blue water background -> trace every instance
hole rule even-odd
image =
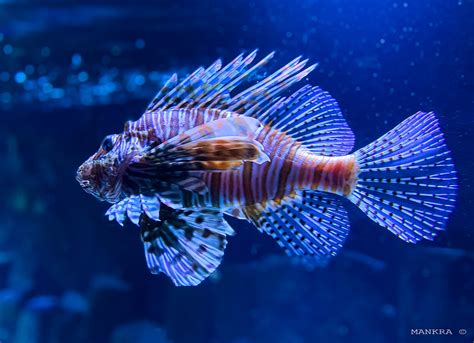
[[[230,1],[28,1],[0,0],[0,342],[172,342],[176,343],[385,342],[472,342],[474,335],[474,231],[472,215],[473,140],[474,44],[473,1],[437,0],[429,1],[367,0],[341,1],[238,0]],[[197,288],[175,288],[165,276],[153,276],[147,270],[138,231],[132,224],[122,229],[105,218],[106,207],[81,190],[74,178],[78,165],[97,149],[104,135],[122,131],[124,121],[138,118],[165,78],[176,70],[181,76],[220,57],[226,60],[259,47],[261,57],[275,49],[274,68],[301,54],[319,65],[307,81],[330,92],[338,101],[356,136],[356,148],[364,146],[418,110],[436,111],[457,167],[460,187],[458,201],[447,228],[434,242],[423,242],[415,246],[403,242],[370,221],[350,203],[346,203],[353,227],[341,253],[326,266],[311,270],[288,259],[271,239],[245,223],[230,219],[239,234],[230,239],[223,264],[214,276]],[[454,334],[450,337],[412,335],[411,328],[450,328]]]

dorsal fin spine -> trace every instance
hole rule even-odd
[[[200,67],[192,73],[187,77],[164,97],[163,98],[160,102],[160,103],[155,106],[158,107],[163,103],[168,100],[169,100],[177,95],[181,94],[184,90],[185,89],[179,87],[182,86],[194,78],[199,74],[201,74],[204,72],[204,68]],[[164,105],[161,109],[165,109],[169,108],[169,106],[165,104]]]
[[[172,90],[172,88],[176,86],[178,77],[176,73],[173,73],[171,77],[166,81],[164,85],[160,90],[155,96],[151,103],[147,106],[147,111],[152,111],[160,100],[165,95],[170,91]]]
[[[238,77],[237,77],[224,87],[222,91],[226,90],[229,92],[233,90],[241,81],[253,73],[254,71],[263,66],[274,56],[274,52],[272,52],[251,68]],[[250,55],[254,56],[250,59],[245,59],[243,64],[246,66],[250,64],[253,60],[256,54],[256,50]],[[216,102],[211,102],[209,106],[212,107],[215,103]],[[203,105],[206,105],[207,102],[204,102]]]

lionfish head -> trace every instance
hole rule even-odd
[[[77,170],[76,179],[84,190],[98,199],[102,201],[107,201],[113,203],[119,200],[121,192],[121,184],[124,156],[124,143],[121,135],[107,135],[102,142],[99,150],[83,163]]]

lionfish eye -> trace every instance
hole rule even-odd
[[[114,144],[113,140],[111,136],[106,136],[101,144],[102,149],[108,152],[112,150]]]

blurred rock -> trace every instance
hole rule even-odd
[[[41,336],[42,332],[39,317],[35,312],[25,311],[20,314],[17,320],[16,329],[13,336],[12,343],[41,343]]]
[[[117,328],[113,331],[110,343],[172,343],[167,337],[166,332],[158,325],[152,322],[148,321],[139,321],[125,324]]]
[[[81,294],[75,291],[66,291],[62,296],[60,300],[61,307],[64,311],[79,314],[86,314],[89,310],[90,306],[89,302],[87,298]]]

